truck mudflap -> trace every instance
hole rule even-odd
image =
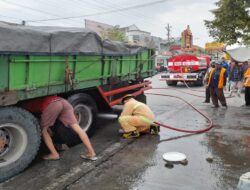
[[[124,93],[130,90],[139,89],[133,92],[128,94],[131,94],[135,96],[137,96],[141,94],[145,91],[152,88],[150,85],[151,83],[151,81],[146,81],[141,83],[128,86],[117,89],[111,90],[109,91],[105,91],[101,88],[103,87],[98,86],[97,88],[99,92],[103,98],[109,106],[110,108],[118,104],[120,104],[122,98],[118,98],[110,101],[108,97],[118,94]]]
[[[18,102],[17,93],[16,91],[9,91],[5,92],[0,92],[0,106],[4,106],[16,104]]]

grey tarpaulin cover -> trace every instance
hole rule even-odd
[[[125,44],[121,42],[117,42],[109,40],[104,40],[103,43],[103,52],[104,54],[121,55],[125,55],[134,54],[140,52],[143,48],[144,47],[137,46],[133,46],[126,44]]]
[[[143,49],[142,47],[132,46],[131,47],[125,44],[117,42],[109,41],[102,41],[100,37],[94,32],[83,28],[55,27],[45,26],[31,26],[15,25],[3,23],[0,23],[0,53],[26,53],[30,54],[35,53],[41,53],[64,54],[79,54],[116,55],[133,54],[137,53]]]
[[[244,47],[240,47],[235,49],[225,51],[235,60],[239,62],[244,62],[248,60],[249,58],[250,60],[250,48]]]

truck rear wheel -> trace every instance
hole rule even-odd
[[[147,98],[145,94],[143,93],[141,94],[137,96],[136,95],[136,100],[137,100],[143,103],[147,104]]]
[[[203,86],[204,84],[204,76],[201,76],[200,79],[199,77],[195,83],[196,86]]]
[[[33,115],[26,111],[20,108],[14,107],[5,107],[0,109],[0,174],[1,172],[0,179],[0,183],[7,179],[17,174],[27,167],[35,157],[38,151],[40,145],[41,139],[41,134],[39,125],[36,119]]]
[[[84,129],[86,133],[90,136],[93,135],[93,134],[95,130],[95,124],[97,112],[97,107],[92,97],[87,94],[81,93],[77,94],[76,94],[69,97],[68,100],[70,102],[74,109],[78,122],[82,129]]]
[[[166,81],[167,85],[170,86],[177,86],[177,81]]]

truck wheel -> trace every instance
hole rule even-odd
[[[177,85],[177,81],[166,81],[167,85],[170,86],[176,86]]]
[[[92,97],[87,94],[81,93],[77,94],[76,94],[69,97],[68,100],[70,102],[74,109],[78,122],[82,129],[84,129],[86,133],[90,136],[92,136],[95,130],[95,124],[97,112],[97,107]]]
[[[203,86],[204,85],[203,78],[204,80],[204,76],[203,75],[200,79],[199,77],[195,83],[196,86]]]
[[[137,96],[136,95],[136,100],[140,101],[141,102],[146,104],[147,102],[147,98],[145,94],[143,94],[145,93],[141,94]]]
[[[39,125],[35,117],[30,113],[20,108],[14,107],[5,107],[0,109],[0,175],[0,183],[7,179],[17,174],[27,167],[35,157],[38,151],[40,145],[41,139],[41,133]]]

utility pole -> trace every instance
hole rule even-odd
[[[167,43],[169,47],[170,43],[171,29],[172,27],[168,24],[167,25],[165,28],[167,31]]]

